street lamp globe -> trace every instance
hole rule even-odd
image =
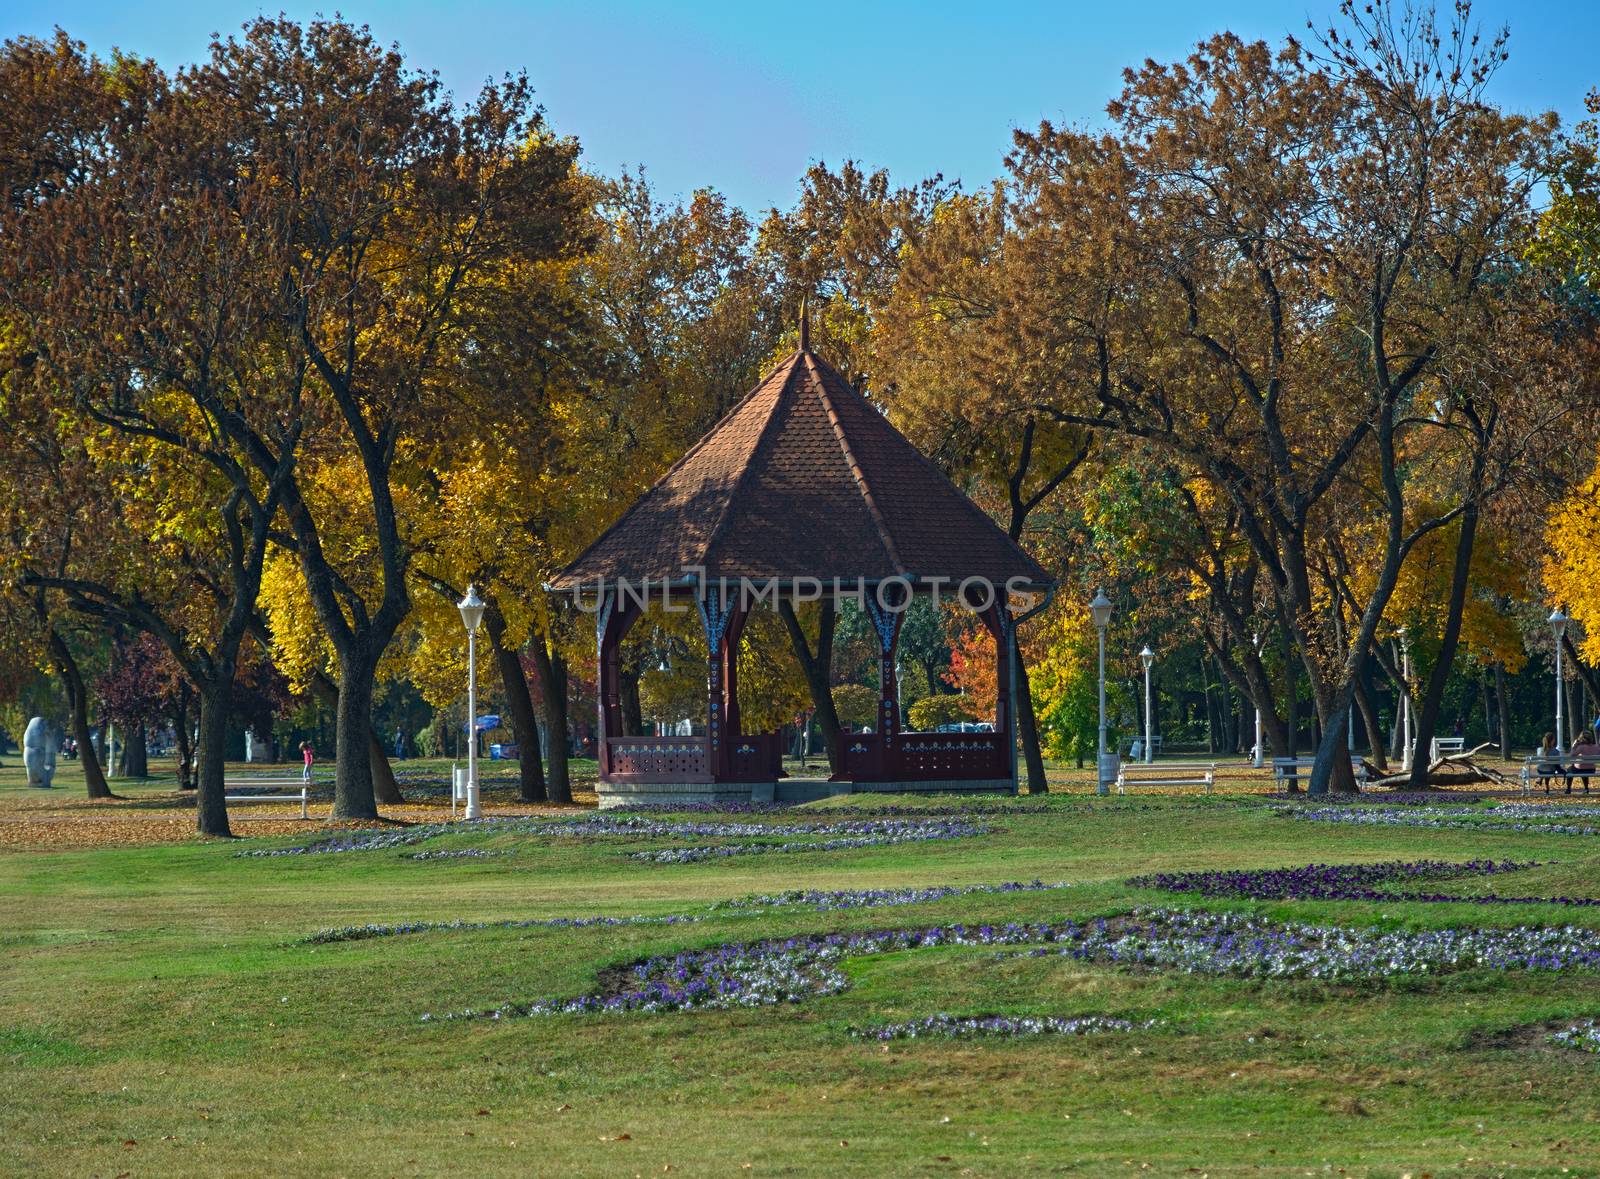
[[[1569,619],[1558,606],[1551,614],[1547,621],[1558,643],[1563,637],[1568,626]]]
[[[1153,664],[1155,658],[1155,654],[1147,644],[1139,653],[1139,657],[1145,670],[1149,671]]]
[[[478,595],[475,585],[469,584],[466,594],[457,605],[465,628],[469,634],[475,634],[481,624],[485,609],[485,604]]]
[[[1095,626],[1103,632],[1109,625],[1113,610],[1113,603],[1105,596],[1103,589],[1099,589],[1089,607]]]

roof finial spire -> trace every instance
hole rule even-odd
[[[800,306],[799,321],[799,351],[804,352],[809,351],[809,307],[808,303],[809,295],[803,292]]]

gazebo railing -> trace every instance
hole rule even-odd
[[[605,777],[611,780],[643,782],[711,782],[712,776],[709,762],[707,737],[702,736],[670,736],[666,737],[608,737],[609,770]]]
[[[606,780],[649,783],[730,781],[735,782],[769,782],[785,776],[782,767],[783,747],[779,733],[736,735],[727,751],[728,771],[720,777],[711,767],[708,739],[704,736],[616,737],[608,739],[609,769]]]
[[[884,750],[881,733],[840,733],[840,778],[870,781],[964,781],[1009,778],[1010,768],[1005,742],[1007,734],[995,732],[902,732],[896,735],[892,748]]]
[[[732,739],[729,753],[730,781],[770,782],[786,776],[782,767],[783,745],[781,735],[776,733],[742,734]]]

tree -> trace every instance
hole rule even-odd
[[[1418,435],[1455,429],[1464,411],[1448,371],[1473,369],[1474,327],[1500,310],[1533,212],[1529,196],[1550,143],[1554,118],[1509,116],[1483,103],[1482,90],[1503,54],[1501,38],[1481,43],[1463,4],[1449,27],[1436,28],[1429,13],[1345,4],[1344,27],[1324,34],[1315,53],[1290,40],[1279,52],[1223,34],[1201,45],[1186,62],[1129,71],[1124,93],[1108,108],[1115,131],[1095,137],[1050,126],[1021,135],[1010,165],[1020,207],[1016,251],[1036,254],[1032,300],[1014,303],[1039,357],[1086,393],[1081,409],[1040,406],[1068,423],[1145,439],[1166,450],[1228,499],[1265,573],[1280,627],[1292,638],[1323,732],[1311,789],[1354,788],[1340,758],[1347,712],[1405,555],[1422,537],[1462,516],[1474,494],[1468,492],[1428,518],[1414,518],[1403,455]],[[1359,460],[1372,477],[1379,530],[1371,591],[1346,626],[1316,586],[1316,544],[1337,488],[1351,495]],[[1473,412],[1491,421],[1485,399],[1505,390],[1477,387]]]
[[[228,835],[223,788],[223,741],[238,653],[252,620],[271,527],[294,462],[301,425],[283,419],[300,400],[301,376],[279,318],[264,314],[285,259],[286,236],[263,196],[276,182],[250,164],[213,105],[183,76],[175,87],[151,65],[119,58],[108,67],[62,36],[51,46],[27,40],[8,43],[0,69],[7,92],[25,94],[39,120],[20,129],[4,234],[12,244],[4,264],[6,307],[26,332],[35,378],[32,391],[83,444],[102,502],[120,506],[119,521],[149,543],[96,570],[81,564],[82,544],[71,567],[27,570],[24,583],[62,594],[75,610],[160,637],[202,697],[197,827],[205,834]],[[279,444],[270,462],[256,462],[247,442],[263,431]],[[36,97],[40,87],[86,101],[80,108],[56,110]]]
[[[274,274],[272,311],[296,342],[306,393],[295,409],[294,429],[315,423],[316,437],[282,487],[285,528],[273,536],[298,562],[312,607],[338,658],[335,814],[343,818],[376,816],[371,773],[371,711],[377,666],[412,606],[407,579],[412,552],[396,499],[402,488],[419,487],[431,445],[464,423],[448,414],[444,388],[457,356],[470,349],[480,295],[494,286],[503,265],[557,256],[568,246],[577,198],[571,179],[576,144],[548,135],[525,76],[486,86],[470,106],[457,111],[435,77],[410,71],[397,51],[382,50],[366,30],[337,20],[298,25],[283,18],[251,21],[241,37],[216,42],[209,61],[186,75],[186,86],[215,110],[230,142],[249,146],[253,170],[273,181],[261,204],[285,233],[289,253]],[[364,593],[326,540],[354,507],[369,549],[361,560],[371,588]],[[284,464],[283,434],[240,424],[236,432],[262,478]]]

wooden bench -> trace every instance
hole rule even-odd
[[[1273,777],[1275,785],[1285,786],[1291,782],[1297,782],[1303,777],[1309,778],[1315,762],[1315,758],[1300,758],[1272,758]],[[1365,784],[1367,777],[1365,764],[1360,758],[1351,757],[1351,763],[1357,785]]]
[[[301,778],[260,778],[225,782],[225,801],[230,804],[239,803],[300,801],[302,819],[309,819],[308,801],[310,784]],[[254,787],[277,788],[286,791],[282,793],[254,793]],[[235,793],[249,789],[249,793]]]
[[[1130,762],[1124,761],[1119,766],[1116,784],[1117,792],[1125,794],[1128,786],[1203,786],[1207,793],[1211,792],[1216,777],[1216,762]]]
[[[1561,779],[1570,793],[1571,778],[1583,779],[1584,793],[1588,793],[1590,779],[1600,775],[1600,759],[1592,755],[1579,758],[1570,754],[1546,755],[1536,753],[1526,759],[1520,774],[1521,793],[1529,794],[1532,783],[1537,780],[1543,783],[1544,791],[1548,795],[1553,780]]]

